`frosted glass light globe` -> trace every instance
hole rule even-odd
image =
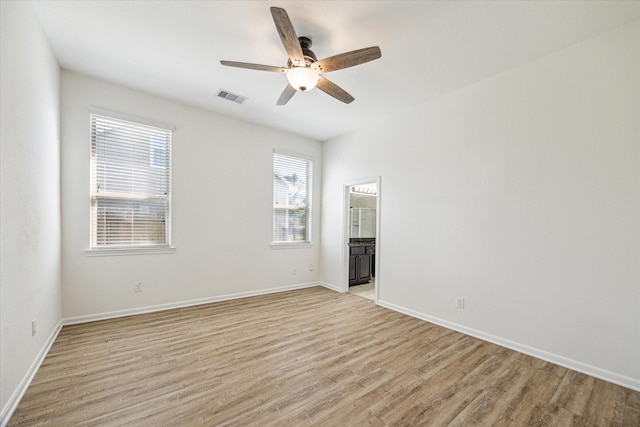
[[[287,78],[291,86],[297,90],[302,92],[311,90],[315,87],[319,79],[319,77],[314,71],[309,68],[303,67],[295,67],[287,72]]]

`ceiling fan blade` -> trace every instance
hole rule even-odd
[[[293,96],[297,92],[295,88],[288,84],[285,88],[278,100],[276,104],[277,105],[279,106],[287,104],[287,103]]]
[[[374,60],[381,57],[381,52],[379,47],[375,46],[356,50],[340,54],[317,61],[311,64],[311,68],[318,73],[324,73],[354,66]]]
[[[240,68],[259,70],[266,71],[282,73],[286,73],[288,70],[288,68],[280,67],[265,65],[249,63],[232,61],[227,61],[224,60],[220,61],[222,65]]]
[[[305,66],[305,61],[301,46],[293,26],[289,18],[287,13],[284,9],[276,7],[271,7],[270,10],[279,35],[293,66]]]
[[[318,82],[316,86],[317,87],[324,92],[337,99],[347,104],[348,104],[355,100],[352,96],[337,85],[320,75]]]

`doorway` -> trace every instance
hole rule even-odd
[[[379,237],[380,223],[380,177],[362,179],[344,184],[344,197],[343,246],[344,250],[343,259],[343,268],[344,276],[342,290],[370,299],[377,303],[379,292],[380,241]]]

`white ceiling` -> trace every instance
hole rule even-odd
[[[240,1],[47,1],[34,1],[37,13],[61,67],[244,120],[280,129],[322,141],[363,127],[382,118],[401,114],[421,103],[505,71],[617,26],[640,18],[640,1]],[[274,105],[286,83],[286,77],[280,74],[220,66],[221,59],[281,66],[286,66],[287,57],[272,20],[269,6],[278,6],[286,9],[298,35],[310,36],[318,59],[376,44],[382,50],[382,59],[324,75],[356,98],[347,106],[318,90],[298,94],[285,106]],[[215,96],[220,88],[248,97],[248,102],[239,105]]]

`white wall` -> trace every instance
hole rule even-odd
[[[323,200],[341,201],[343,183],[364,177],[381,175],[380,251],[380,301],[384,305],[426,318],[640,389],[640,78],[640,22],[635,22],[428,103],[416,105],[412,114],[390,118],[387,122],[324,144]],[[322,215],[322,281],[339,287],[342,274],[342,203],[324,203]],[[466,298],[464,311],[454,307],[457,296]]]
[[[16,401],[19,386],[27,381],[40,352],[45,350],[48,343],[58,329],[60,319],[61,299],[59,147],[59,68],[41,29],[30,2],[11,2],[1,1],[0,6],[0,171],[0,232],[0,425]],[[31,335],[31,319],[37,319],[37,334]]]
[[[69,72],[62,71],[62,169],[63,245],[63,314],[65,318],[86,316],[246,293],[257,293],[276,288],[318,282],[319,244],[303,249],[274,250],[270,248],[272,213],[272,151],[277,148],[313,156],[315,160],[314,205],[320,207],[321,146],[319,142],[236,120]],[[89,243],[89,106],[174,124],[176,128],[173,139],[173,200],[172,242],[177,250],[172,254],[89,257],[85,253]],[[317,237],[320,231],[320,209],[315,209],[313,217],[313,235]],[[133,285],[137,281],[143,282],[143,293],[133,293]],[[309,271],[309,263],[316,267]]]

